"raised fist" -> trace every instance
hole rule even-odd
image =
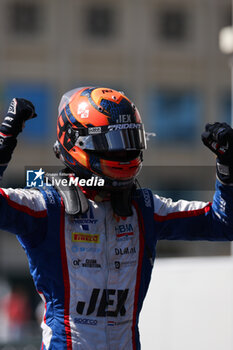
[[[217,155],[217,174],[220,180],[225,183],[229,184],[229,183],[233,184],[233,130],[228,124],[217,122],[213,124],[207,124],[205,128],[205,132],[202,133],[202,140],[205,145],[212,151]]]
[[[38,115],[35,112],[35,110],[34,105],[29,101],[25,99],[21,98],[14,98],[11,102],[6,116],[3,121],[0,127],[0,131],[8,135],[11,135],[16,137],[22,130],[24,126],[25,121],[32,118],[34,118]]]

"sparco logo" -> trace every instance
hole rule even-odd
[[[143,193],[145,204],[146,207],[151,207],[151,200],[149,192],[146,188],[145,190],[144,188]]]
[[[17,101],[15,97],[11,102],[8,110],[8,113],[11,113],[15,115],[16,113]]]
[[[76,310],[78,314],[87,316],[93,314],[98,317],[102,317],[111,316],[109,317],[125,316],[126,312],[125,304],[128,296],[129,289],[120,290],[112,289],[105,289],[101,291],[100,289],[93,289],[89,302],[83,301],[78,301],[77,305]],[[111,310],[107,310],[110,306]]]
[[[96,134],[101,133],[101,127],[91,127],[89,128],[88,129],[88,134],[92,135],[90,134]]]
[[[74,323],[79,324],[89,325],[92,326],[96,326],[98,322],[97,320],[93,319],[78,318],[74,318]]]
[[[136,248],[134,247],[128,248],[130,247],[127,247],[122,249],[120,248],[115,248],[115,254],[118,255],[124,255],[135,254],[136,252]]]

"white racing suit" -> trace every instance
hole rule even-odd
[[[51,187],[46,187],[39,190],[21,189],[0,189],[0,203],[1,209],[0,228],[16,234],[28,257],[30,269],[37,290],[45,302],[45,312],[42,324],[43,333],[42,350],[140,350],[138,327],[138,318],[149,284],[155,253],[156,242],[161,239],[176,240],[202,240],[225,241],[233,239],[233,187],[217,183],[213,204],[208,203],[180,201],[176,202],[153,195],[149,189],[136,190],[133,201],[133,215],[125,218],[116,217],[113,212],[110,201],[96,202],[89,199],[89,209],[86,214],[76,217],[65,214],[63,201],[56,190]]]

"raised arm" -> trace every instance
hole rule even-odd
[[[3,173],[7,166],[10,160],[17,143],[17,136],[22,130],[24,126],[26,120],[36,117],[35,109],[32,103],[26,99],[18,98],[14,98],[11,102],[6,116],[3,121],[0,127],[0,177],[2,177]]]
[[[42,240],[46,231],[47,223],[47,214],[46,203],[41,193],[37,190],[17,189],[8,189],[0,188],[0,228],[18,235],[23,245],[28,245],[35,246]],[[11,102],[6,116],[3,121],[0,127],[0,175],[2,176],[11,158],[17,143],[17,137],[23,128],[26,120],[36,117],[35,108],[31,102],[20,98],[14,98]]]
[[[207,124],[205,131],[202,135],[202,140],[207,147],[217,155],[217,172],[216,191],[214,196],[213,203],[207,203],[195,201],[191,202],[181,200],[177,202],[157,196],[154,197],[154,215],[155,229],[158,239],[181,240],[201,240],[224,241],[233,240],[233,131],[231,127],[225,123],[216,123],[212,124]]]

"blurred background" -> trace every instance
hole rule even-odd
[[[63,93],[79,86],[104,86],[122,90],[137,106],[143,119],[146,131],[157,133],[151,140],[144,156],[144,169],[140,177],[140,183],[151,188],[161,195],[176,198],[211,200],[214,186],[214,156],[202,145],[200,136],[207,122],[222,121],[231,123],[231,84],[230,55],[223,54],[219,48],[219,34],[221,29],[232,25],[231,0],[120,0],[116,2],[106,0],[0,0],[0,111],[3,118],[12,97],[23,97],[33,101],[39,118],[28,122],[19,142],[11,163],[5,174],[2,186],[25,187],[25,166],[32,167],[60,164],[53,155],[52,147],[56,137],[57,106]],[[24,252],[12,235],[1,231],[0,242],[0,316],[2,320],[0,331],[1,349],[39,349],[41,305],[34,291]],[[158,244],[158,256],[160,261],[172,261],[177,257],[229,257],[231,253],[231,243],[197,242],[166,242]],[[177,345],[158,349],[182,349]]]

